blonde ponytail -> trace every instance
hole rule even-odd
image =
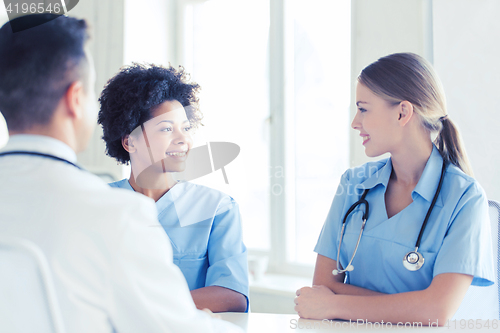
[[[465,173],[473,177],[473,172],[466,154],[459,131],[455,125],[448,116],[445,116],[441,119],[442,127],[434,142],[438,149],[444,159],[458,167]]]

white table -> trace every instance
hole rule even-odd
[[[387,332],[402,331],[419,333],[426,332],[438,333],[459,332],[488,332],[495,333],[500,332],[500,321],[496,320],[496,322],[480,320],[471,322],[463,321],[461,324],[459,321],[449,322],[449,327],[439,327],[419,326],[408,323],[404,327],[404,324],[398,326],[397,324],[352,322],[345,321],[315,320],[310,320],[300,319],[297,315],[285,314],[245,313],[219,313],[222,319],[233,323],[241,327],[246,333],[269,333],[298,332],[319,333],[353,331],[366,332],[386,331]],[[484,327],[487,323],[490,328]]]

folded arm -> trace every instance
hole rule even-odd
[[[190,291],[192,295],[195,303],[198,308],[207,308],[214,312],[245,312],[247,307],[248,283],[247,256],[247,251],[242,239],[241,221],[238,206],[230,197],[226,197],[219,205],[210,235],[208,246],[208,257],[209,265],[207,272],[205,287]]]
[[[345,273],[339,274],[335,276],[332,274],[332,270],[337,269],[336,261],[322,255],[318,254],[315,269],[313,281],[313,285],[322,285],[327,287],[336,294],[365,296],[376,295],[382,295],[382,293],[344,283]]]
[[[209,308],[212,312],[243,312],[246,310],[247,302],[245,296],[233,290],[218,286],[208,286],[190,291],[197,309]]]
[[[376,293],[365,289],[347,285],[341,286],[343,277],[337,276],[331,279],[325,274],[330,267],[322,263],[323,259],[319,259],[321,265],[316,268],[314,283],[325,283],[325,285],[315,285],[311,288],[307,287],[302,288],[297,291],[296,305],[295,309],[302,318],[317,319],[336,319],[353,320],[362,319],[373,322],[419,322],[425,325],[436,322],[441,326],[454,315],[465,295],[473,277],[469,275],[454,273],[448,273],[440,274],[434,277],[429,287],[423,290],[393,294],[386,294]],[[336,269],[336,262],[332,260],[334,264]]]

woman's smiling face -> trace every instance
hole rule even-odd
[[[138,162],[144,166],[149,166],[154,164],[158,165],[158,172],[182,172],[185,168],[185,163],[193,143],[193,141],[190,133],[191,127],[184,108],[177,100],[166,101],[159,105],[151,112],[152,118],[132,132],[131,136],[134,142],[135,152],[131,152],[131,160],[133,164]]]
[[[398,105],[390,105],[387,101],[376,95],[366,86],[358,82],[356,90],[356,99],[357,111],[351,125],[354,130],[359,130],[365,147],[365,152],[367,156],[372,157],[378,156],[387,152],[391,152],[395,146],[399,141],[399,137],[397,129],[401,126],[398,125],[399,114]]]

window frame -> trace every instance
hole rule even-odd
[[[288,261],[289,253],[294,254],[296,234],[294,229],[295,221],[295,153],[293,149],[295,145],[294,138],[294,80],[293,76],[294,58],[294,35],[286,32],[293,31],[293,16],[289,14],[293,11],[292,2],[285,0],[269,0],[270,10],[269,45],[269,119],[268,117],[270,135],[269,156],[270,203],[269,207],[270,235],[270,250],[249,249],[249,254],[268,257],[268,273],[273,273],[309,277],[313,276],[314,264],[308,265]],[[174,41],[175,45],[175,63],[181,61],[186,58],[185,49],[190,42],[185,36],[189,29],[185,26],[189,23],[184,21],[190,6],[202,3],[209,0],[175,0],[173,12],[176,29]],[[280,170],[284,177],[275,177],[276,170]],[[280,194],[275,196],[273,189]]]

